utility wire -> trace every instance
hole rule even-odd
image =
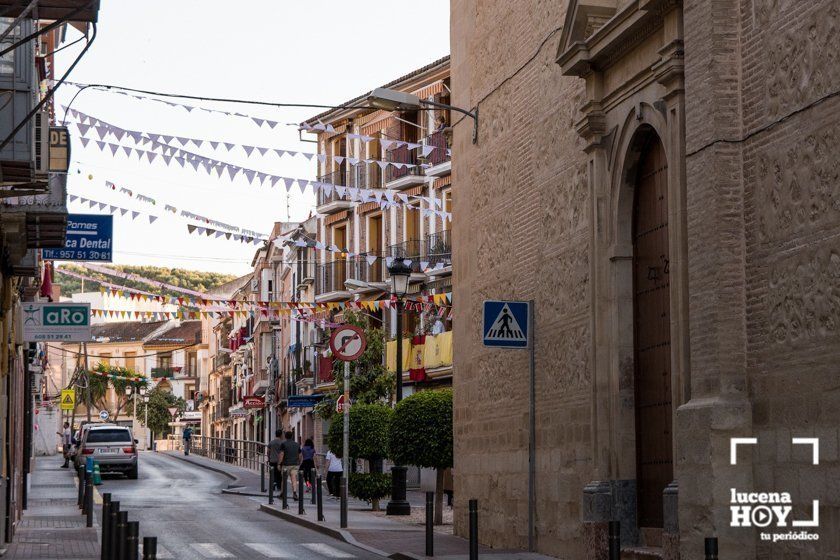
[[[154,357],[163,354],[170,354],[174,352],[190,348],[198,345],[201,343],[195,343],[183,346],[164,351],[151,353],[142,355],[128,356],[107,356],[108,360],[131,358],[137,358]],[[79,357],[102,358],[103,356],[99,355],[89,354],[82,352],[77,352],[49,344],[46,344],[46,347]],[[96,341],[91,341],[91,343],[96,343]]]

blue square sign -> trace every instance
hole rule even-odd
[[[529,302],[517,301],[503,301],[485,300],[483,310],[483,345],[490,347],[513,348],[528,348],[529,338],[528,328]]]

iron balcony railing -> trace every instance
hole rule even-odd
[[[353,168],[351,180],[352,186],[364,189],[376,189],[382,187],[382,172],[379,166],[375,163],[366,164],[362,163]]]
[[[225,366],[229,365],[231,362],[231,358],[229,353],[221,352],[214,356],[213,361],[213,366],[214,370],[218,370]]]
[[[449,147],[447,137],[444,132],[434,132],[420,141],[425,146],[432,146],[437,149],[431,150],[425,159],[429,165],[433,166],[439,165],[451,160],[449,153]]]
[[[386,170],[386,175],[385,182],[388,183],[407,176],[415,176],[422,175],[422,169],[419,165],[416,150],[411,150],[406,146],[401,146],[396,148],[391,149],[386,152],[386,161],[407,164],[398,167],[389,165]]]
[[[345,166],[343,166],[337,171],[318,177],[318,181],[320,182],[338,186],[348,186],[348,179]],[[337,194],[336,189],[326,189],[320,188],[317,194],[317,204],[320,206],[333,202],[346,200]],[[330,194],[326,194],[325,190],[330,190]]]
[[[347,279],[347,275],[348,269],[346,260],[338,260],[332,262],[321,264],[316,267],[316,294],[322,294],[332,292],[345,290],[344,284]]]
[[[388,251],[390,257],[408,259],[418,259],[424,255],[425,244],[424,241],[417,239],[413,239],[389,246]]]
[[[426,236],[426,256],[432,267],[439,262],[443,262],[444,264],[451,263],[452,246],[451,241],[451,230],[445,230],[432,234]]]
[[[386,281],[387,273],[382,253],[374,252],[369,252],[360,255],[352,260],[348,274],[349,278],[369,283]],[[377,256],[376,260],[371,264],[368,261],[368,257]]]

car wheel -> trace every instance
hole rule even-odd
[[[132,469],[127,472],[127,478],[134,480],[138,479],[138,466],[135,465]]]

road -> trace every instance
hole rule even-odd
[[[221,558],[251,560],[266,558],[281,558],[313,560],[336,558],[376,559],[380,557],[308,529],[289,523],[258,510],[258,504],[251,499],[220,493],[231,482],[227,477],[161,454],[144,452],[140,454],[139,480],[128,480],[118,476],[105,476],[99,492],[111,492],[113,500],[119,500],[121,511],[129,511],[129,520],[139,520],[141,536],[158,536],[158,559],[200,560]]]

